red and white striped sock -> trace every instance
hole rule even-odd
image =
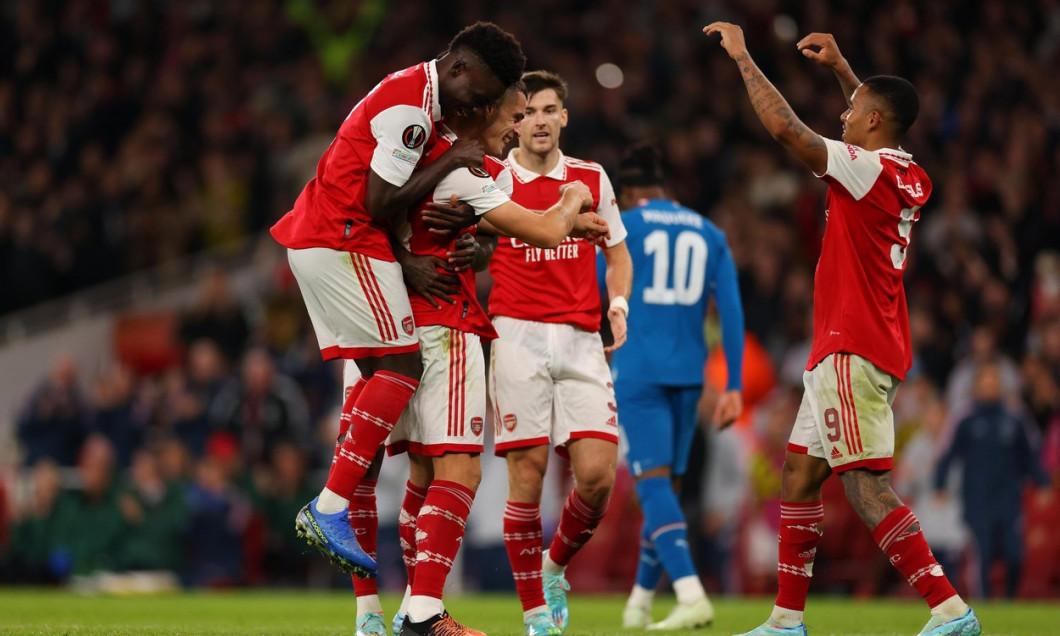
[[[350,412],[351,428],[337,456],[326,485],[326,489],[347,501],[352,497],[354,490],[370,466],[378,450],[392,429],[419,384],[418,380],[386,371],[377,371],[368,381]],[[321,512],[330,512],[321,506]]]
[[[934,557],[920,529],[916,517],[908,507],[900,506],[883,519],[871,533],[879,546],[887,555],[891,563],[923,597],[931,608],[936,607],[957,594]],[[912,529],[916,524],[916,530]]]
[[[328,473],[334,471],[334,467],[338,457],[350,425],[351,413],[357,400],[368,382],[368,380],[362,376],[358,376],[356,381],[352,385],[345,387],[345,395],[343,405],[341,409],[338,429],[331,467]],[[345,361],[347,365],[353,364],[353,361]]]
[[[823,501],[805,503],[781,503],[778,561],[778,593],[773,619],[782,626],[789,627],[801,623],[811,578],[816,549],[822,535]]]
[[[606,512],[607,505],[597,508],[593,508],[578,494],[577,490],[572,490],[565,503],[556,533],[550,545],[548,556],[550,560],[560,567],[565,567],[571,559],[591,537]]]
[[[541,577],[543,539],[540,512],[540,504],[508,501],[504,512],[503,523],[503,539],[510,563],[516,588],[524,611],[529,611],[545,605]]]
[[[416,561],[416,530],[417,518],[428,492],[427,488],[422,488],[408,481],[406,485],[406,490],[399,514],[399,539],[404,564],[406,568],[408,585],[411,586],[414,580]]]
[[[416,543],[417,547],[416,568],[408,610],[409,621],[421,622],[442,611],[442,594],[446,579],[451,569],[463,537],[467,518],[469,514],[475,493],[459,483],[435,479],[430,486],[416,522]]]
[[[354,532],[361,548],[375,560],[377,554],[378,530],[378,516],[376,506],[375,488],[377,483],[377,479],[363,479],[356,488],[348,507],[350,525]],[[359,602],[364,597],[378,594],[377,581],[376,577],[366,578],[350,576]]]

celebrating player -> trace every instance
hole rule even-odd
[[[662,166],[656,148],[644,144],[632,147],[622,159],[618,173],[619,196],[634,272],[628,324],[629,342],[612,355],[612,371],[618,403],[619,424],[628,443],[627,462],[636,480],[636,490],[644,518],[636,582],[623,614],[624,628],[646,627],[650,630],[691,629],[711,623],[715,613],[695,570],[687,541],[687,526],[675,492],[686,469],[697,420],[697,404],[703,389],[703,368],[707,353],[703,330],[709,298],[713,296],[721,318],[723,346],[728,370],[727,387],[719,398],[714,415],[715,424],[725,427],[738,418],[742,411],[741,382],[744,325],[736,269],[723,233],[706,218],[666,197]],[[658,622],[650,622],[652,597],[664,569],[679,601],[669,616]]]
[[[804,376],[804,398],[790,438],[783,471],[777,601],[769,620],[748,635],[806,634],[803,612],[823,520],[822,483],[833,471],[839,475],[849,500],[891,562],[930,605],[931,617],[920,634],[973,636],[982,632],[977,617],[954,590],[932,554],[913,513],[897,497],[890,485],[894,446],[892,400],[911,363],[908,314],[902,280],[911,230],[933,188],[926,174],[901,147],[901,140],[918,115],[919,103],[915,88],[906,80],[891,76],[874,76],[859,82],[830,34],[811,33],[796,45],[803,55],[834,72],[849,103],[842,117],[842,141],[825,139],[805,126],[749,56],[741,27],[717,21],[703,29],[706,34],[720,34],[722,46],[738,66],[756,114],[773,137],[828,184],[828,221],[815,278],[813,346]]]
[[[318,164],[317,174],[305,187],[290,212],[273,225],[272,235],[288,249],[289,262],[303,295],[324,359],[355,360],[361,375],[346,391],[340,427],[350,429],[337,452],[327,483],[318,497],[301,509],[296,519],[296,531],[343,570],[362,575],[375,574],[375,561],[361,549],[347,519],[347,506],[381,445],[416,388],[422,371],[411,306],[387,236],[391,218],[420,200],[445,175],[461,167],[481,168],[483,151],[475,144],[456,144],[431,166],[414,172],[421,157],[433,144],[436,122],[444,118],[481,112],[497,101],[508,86],[518,81],[526,60],[517,40],[491,23],[477,23],[456,34],[444,56],[389,75],[352,110]]]
[[[594,247],[590,241],[567,239],[556,249],[544,250],[514,238],[501,238],[489,266],[494,280],[489,306],[499,338],[491,345],[490,396],[495,409],[496,453],[506,456],[509,475],[509,497],[504,516],[504,539],[524,613],[526,635],[561,634],[568,622],[564,571],[570,559],[590,537],[604,514],[613,484],[617,455],[617,420],[610,376],[599,334],[600,310]],[[624,342],[631,266],[622,224],[610,182],[599,164],[564,157],[558,146],[560,132],[567,122],[565,82],[553,73],[538,71],[524,75],[529,99],[519,130],[519,145],[506,160],[514,178],[513,200],[533,210],[549,206],[566,184],[579,179],[591,188],[595,209],[608,223],[611,235],[603,247],[608,266],[607,283],[611,304],[609,315],[617,349]],[[576,483],[565,504],[558,529],[547,556],[542,558],[541,494],[550,440],[559,452],[569,454]]]
[[[408,450],[411,466],[399,527],[409,572],[409,601],[397,612],[406,616],[400,631],[405,636],[476,634],[446,614],[442,601],[443,587],[462,540],[464,527],[481,475],[479,460],[486,409],[485,368],[480,341],[497,337],[475,294],[474,272],[466,269],[455,274],[456,291],[440,305],[428,296],[413,294],[411,298],[424,367],[419,388],[388,440],[391,454]],[[405,241],[410,253],[422,256],[429,268],[441,267],[448,277],[447,260],[456,247],[450,236],[430,232],[422,219],[430,201],[447,202],[454,196],[470,205],[495,229],[542,247],[557,246],[568,234],[606,237],[607,225],[594,213],[578,214],[592,204],[591,194],[585,185],[573,182],[560,193],[560,201],[542,213],[532,212],[509,200],[511,174],[501,161],[487,156],[483,168],[458,169],[444,178],[429,197],[410,214]],[[427,165],[439,158],[459,136],[477,138],[491,154],[499,155],[515,133],[515,124],[522,118],[526,97],[517,83],[506,94],[485,131],[472,118],[455,118],[440,127],[438,141],[423,161]],[[414,267],[405,246],[394,249],[402,264]],[[376,629],[384,627],[380,608],[375,620]],[[364,622],[360,617],[357,628],[365,634]],[[474,234],[475,226],[465,229]]]

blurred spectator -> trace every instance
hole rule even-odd
[[[1011,358],[1001,355],[997,346],[996,335],[987,326],[979,326],[971,333],[969,352],[952,370],[946,389],[947,408],[953,413],[964,413],[971,404],[979,371],[985,365],[994,365],[1000,375],[1002,397],[1014,396],[1022,389],[1022,378],[1018,367]]]
[[[302,447],[289,442],[280,442],[272,449],[270,469],[266,481],[261,485],[260,508],[265,521],[264,553],[264,573],[270,583],[289,586],[305,581],[309,565],[319,560],[307,553],[304,544],[292,530],[293,519],[306,500],[313,499],[318,488],[315,481],[308,478],[306,457]]]
[[[140,383],[129,367],[118,364],[109,373],[101,376],[95,381],[92,393],[94,411],[91,421],[91,430],[106,437],[115,448],[117,464],[120,468],[128,467],[133,454],[145,440],[146,429],[150,421],[150,406],[140,399],[139,389]]]
[[[139,570],[181,572],[183,565],[183,541],[187,518],[187,508],[182,490],[178,485],[164,481],[157,454],[152,450],[143,449],[133,455],[128,478],[122,489],[118,503],[127,527],[121,547],[119,565],[122,570]]]
[[[24,466],[32,466],[42,459],[52,459],[61,466],[73,466],[77,460],[79,450],[87,432],[89,420],[88,408],[77,386],[77,372],[73,359],[63,355],[55,362],[48,378],[31,394],[18,420],[18,440],[22,449]]]
[[[705,586],[709,592],[719,591],[726,594],[739,593],[743,588],[740,564],[733,561],[733,552],[742,528],[740,524],[744,505],[748,492],[745,450],[748,444],[739,437],[746,431],[732,426],[718,433],[708,426],[707,440],[706,469],[703,475],[704,484],[701,488],[700,508],[702,517],[701,558],[704,566],[699,569],[707,579]],[[712,414],[713,408],[700,408],[701,421],[707,421]]]
[[[223,270],[214,269],[205,276],[197,304],[181,316],[179,334],[182,341],[188,346],[201,339],[212,341],[224,354],[230,364],[236,362],[243,351],[250,333],[249,325],[243,310],[232,295],[229,286],[227,276]]]
[[[121,566],[120,556],[126,539],[126,526],[118,505],[118,491],[115,473],[116,456],[113,446],[105,437],[95,434],[87,438],[81,452],[78,465],[79,488],[65,493],[60,503],[56,547],[58,554],[68,552],[72,561],[72,575],[87,576],[99,572],[113,570]]]
[[[240,377],[229,381],[221,390],[211,405],[208,416],[213,430],[225,432],[238,440],[243,460],[252,466],[267,463],[276,445],[281,442],[292,442],[305,448],[311,440],[307,409],[301,392],[296,384],[288,377],[277,373],[273,361],[267,352],[261,349],[252,349],[244,355]]]
[[[160,412],[160,425],[181,440],[192,455],[198,457],[203,455],[207,439],[212,431],[208,410],[229,377],[224,358],[215,342],[204,337],[192,342],[188,350],[185,366],[168,370],[163,376]]]
[[[971,412],[958,423],[951,446],[939,460],[934,481],[936,491],[943,497],[951,462],[958,461],[962,467],[961,476],[962,504],[965,521],[974,539],[979,559],[980,577],[979,596],[990,596],[990,573],[995,555],[1000,552],[1006,568],[1006,597],[1013,597],[1019,585],[1023,558],[1022,518],[1022,493],[1026,478],[1032,479],[1042,488],[1049,485],[1028,432],[1028,422],[1021,411],[1003,403],[1002,371],[998,363],[984,362],[979,365],[975,379],[974,402]]]
[[[53,583],[63,580],[69,572],[71,564],[68,552],[57,550],[59,528],[58,503],[63,489],[60,470],[52,460],[41,460],[32,469],[31,488],[15,510],[10,539],[0,561],[0,580],[9,583],[27,583],[34,584]]]
[[[185,538],[186,559],[185,582],[192,586],[225,587],[242,584],[244,580],[243,536],[251,516],[251,506],[244,493],[236,487],[221,458],[209,454],[196,464],[194,481],[186,491],[189,518]]]

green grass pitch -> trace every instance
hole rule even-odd
[[[135,597],[86,597],[55,590],[0,588],[0,633],[6,636],[38,634],[100,635],[276,635],[353,636],[355,608],[352,593],[291,591],[269,592],[240,591]],[[867,601],[819,597],[810,599],[808,619],[811,635],[880,636],[916,634],[927,619],[926,608],[918,601],[879,600]],[[1028,603],[979,602],[975,607],[984,625],[984,634],[1014,636],[1060,636],[1060,602]],[[446,604],[456,618],[492,636],[522,636],[521,612],[515,595],[478,595],[453,596]],[[568,636],[589,636],[639,633],[621,629],[622,597],[571,596],[571,624]],[[748,630],[763,620],[771,607],[773,599],[742,599],[714,598],[718,617],[712,626],[698,631],[668,632],[674,636],[731,634]],[[655,618],[663,618],[673,601],[664,597],[656,603]],[[386,595],[383,600],[388,620],[400,599]]]

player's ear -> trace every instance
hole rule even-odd
[[[566,108],[563,108],[561,112],[561,127],[566,127],[568,122],[568,112]]]
[[[880,111],[876,110],[872,110],[869,114],[868,124],[870,129],[875,128],[881,124],[883,119]]]

